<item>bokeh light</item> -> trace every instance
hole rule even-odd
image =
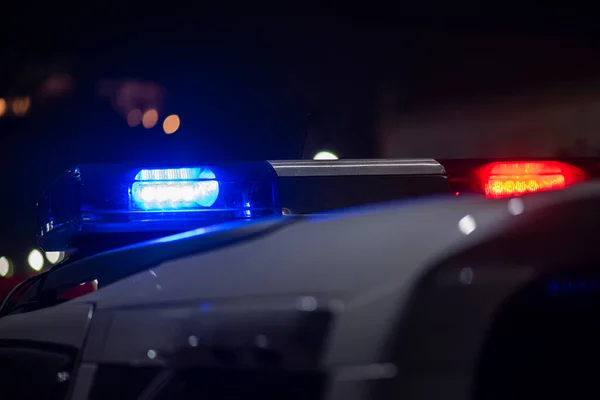
[[[0,116],[2,116],[6,113],[7,103],[6,105],[6,100],[2,98],[0,98]]]
[[[44,258],[42,254],[39,250],[35,249],[33,249],[29,254],[28,259],[28,263],[31,268],[36,271],[40,271],[43,268],[44,264]]]
[[[155,126],[158,122],[159,117],[156,109],[149,109],[143,114],[142,121],[143,126],[147,129],[149,129]]]
[[[127,116],[127,122],[129,127],[134,127],[140,125],[142,122],[143,115],[141,110],[139,109],[135,109],[131,111],[130,111]]]
[[[165,133],[169,135],[174,133],[179,129],[180,125],[180,119],[178,115],[171,115],[166,118],[165,119],[163,123],[163,129]]]
[[[327,151],[320,151],[312,158],[315,160],[337,160],[338,158],[338,156],[331,152]]]
[[[15,98],[12,103],[12,110],[15,115],[20,116],[24,116],[29,110],[31,103],[31,101],[29,97],[18,97],[20,98]]]
[[[0,257],[0,277],[5,277],[9,275],[11,266],[10,263],[10,261],[5,257]]]
[[[63,97],[67,95],[72,91],[74,84],[74,80],[69,74],[63,73],[57,73],[48,77],[40,88],[38,94],[45,98],[58,98]]]
[[[55,264],[61,261],[64,257],[64,252],[52,251],[54,252],[46,252],[46,258],[51,264]]]

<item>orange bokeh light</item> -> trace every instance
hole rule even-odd
[[[12,110],[14,114],[18,116],[22,116],[26,114],[28,111],[30,107],[31,103],[31,101],[29,97],[23,97],[19,98],[15,98],[13,101],[12,106]]]
[[[130,111],[127,116],[127,122],[129,127],[133,127],[138,126],[141,122],[142,124],[142,117],[143,119],[142,111],[138,109],[133,109],[135,110]]]
[[[178,115],[171,115],[166,118],[165,119],[163,123],[163,129],[165,133],[169,135],[174,133],[179,129],[180,125],[180,119]]]
[[[158,113],[156,109],[149,109],[143,114],[142,121],[143,126],[147,129],[149,129],[153,127],[157,124],[159,118]]]

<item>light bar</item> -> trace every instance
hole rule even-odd
[[[479,168],[477,175],[487,198],[502,198],[511,197],[551,190],[559,190],[585,179],[583,171],[576,167],[565,163],[553,161],[534,161],[530,162],[494,162]]]
[[[122,166],[83,165],[71,169],[56,181],[38,204],[39,218],[39,244],[46,251],[63,251],[77,248],[78,239],[84,236],[102,233],[137,234],[144,232],[173,233],[234,219],[244,219],[281,214],[277,185],[277,175],[271,165],[266,162],[184,167],[135,168]]]

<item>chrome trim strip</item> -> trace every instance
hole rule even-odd
[[[279,177],[342,176],[381,175],[445,175],[446,172],[443,166],[434,159],[375,159],[371,160],[363,159],[358,159],[354,160],[281,160],[267,161],[273,166]]]

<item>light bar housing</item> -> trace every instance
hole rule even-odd
[[[269,161],[279,176],[279,188],[282,205],[287,213],[294,215],[302,215],[329,212],[341,209],[404,199],[413,199],[435,195],[443,195],[448,193],[449,188],[445,168],[434,159],[341,159],[339,160],[277,160]]]
[[[76,249],[77,238],[84,235],[105,234],[134,234],[153,232],[170,233],[188,230],[229,220],[281,215],[276,172],[268,162],[255,163],[217,164],[190,166],[160,166],[132,167],[120,165],[82,165],[72,168],[57,179],[38,204],[38,237],[40,246],[46,251],[63,251]]]

